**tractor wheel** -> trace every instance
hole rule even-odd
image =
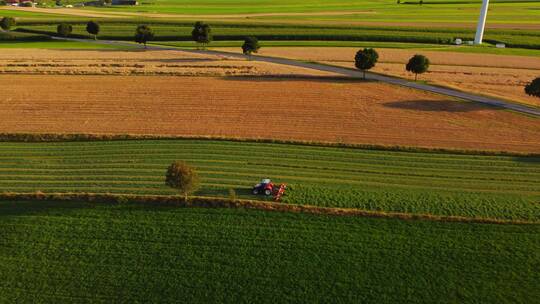
[[[266,196],[270,196],[272,193],[273,192],[269,189],[266,189],[264,192]]]
[[[253,195],[258,195],[259,194],[259,190],[257,189],[253,189],[252,191]]]

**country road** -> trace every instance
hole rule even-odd
[[[540,117],[540,109],[506,101],[492,97],[483,96],[469,93],[453,89],[416,82],[412,82],[405,79],[387,76],[371,72],[366,72],[366,79],[407,87],[457,98],[464,100],[506,109],[521,113]],[[327,65],[318,63],[306,62],[283,58],[275,57],[252,55],[250,59],[253,61],[257,61],[303,68],[333,73],[340,75],[356,78],[363,78],[363,73],[357,70],[341,67]],[[207,54],[227,56],[245,59],[246,55],[237,53],[213,50],[204,50],[182,49],[174,47],[154,45],[149,45],[146,49],[155,50],[171,50],[199,54]],[[54,39],[81,42],[124,46],[135,47],[143,47],[137,44],[121,41],[80,39],[53,37]]]

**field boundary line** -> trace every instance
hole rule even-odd
[[[46,193],[38,191],[31,193],[24,193],[6,192],[0,193],[0,201],[43,201],[47,202],[62,201],[72,201],[107,204],[140,204],[152,206],[170,206],[184,208],[230,208],[237,209],[241,208],[265,211],[299,213],[304,213],[318,215],[381,218],[408,220],[421,220],[439,222],[454,222],[483,224],[520,225],[536,225],[540,223],[536,221],[510,220],[490,218],[465,217],[461,216],[442,216],[438,215],[375,211],[351,208],[322,207],[311,205],[303,205],[241,199],[233,199],[199,196],[192,196],[186,201],[181,195],[141,195],[82,193]]]
[[[455,154],[460,155],[500,156],[531,157],[540,157],[540,153],[534,153],[507,151],[485,150],[466,150],[442,148],[437,148],[390,145],[362,144],[335,142],[291,140],[286,140],[266,138],[251,138],[235,137],[176,135],[142,134],[133,134],[127,133],[123,134],[107,133],[0,133],[0,143],[16,143],[25,142],[29,143],[80,142],[107,141],[168,140],[198,140],[249,143],[259,143],[276,144],[334,148],[342,148],[385,151],[398,152],[425,153]]]

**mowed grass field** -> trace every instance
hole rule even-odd
[[[202,179],[202,187],[195,195],[227,197],[229,189],[234,189],[241,198],[259,199],[250,193],[251,186],[266,177],[290,185],[284,203],[423,214],[444,215],[539,222],[540,218],[540,159],[536,157],[461,155],[456,154],[401,152],[279,144],[196,140],[145,140],[139,141],[72,142],[56,143],[0,143],[0,192],[72,192],[175,195],[175,191],[165,186],[164,175],[167,167],[173,160],[183,160],[196,167]]]
[[[153,207],[133,205],[110,206],[70,202],[16,202],[2,201],[0,206],[0,299],[9,302],[181,302],[274,303],[278,301],[301,303],[327,302],[338,303],[426,303],[534,303],[537,298],[540,232],[539,225],[505,225],[473,224],[325,216],[230,209],[212,209]]]

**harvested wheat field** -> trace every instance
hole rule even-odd
[[[475,104],[454,101],[442,96],[380,83],[331,78],[305,79],[283,79],[259,77],[234,77],[218,78],[198,77],[114,76],[0,75],[0,81],[11,85],[4,86],[0,102],[0,132],[116,133],[194,135],[255,138],[268,138],[372,144],[533,152],[540,152],[540,120],[533,118]]]
[[[428,73],[421,75],[420,79],[474,93],[486,94],[531,105],[540,106],[540,99],[525,95],[523,87],[533,79],[540,76],[540,59],[536,57],[462,53],[433,51],[423,51],[392,49],[377,49],[380,55],[379,62],[373,71],[412,79],[413,75],[406,72],[404,66],[408,59],[418,52],[429,58],[432,64]],[[320,62],[347,67],[354,67],[354,57],[359,48],[301,47],[289,48],[274,47],[260,49],[260,55],[266,55]],[[238,51],[233,49],[229,51]]]
[[[0,52],[0,74],[33,74],[66,75],[162,75],[177,76],[221,76],[244,75],[331,75],[328,73],[320,72],[293,67],[244,60],[227,56],[213,55],[203,55],[194,53],[169,50],[79,50],[7,49]]]

